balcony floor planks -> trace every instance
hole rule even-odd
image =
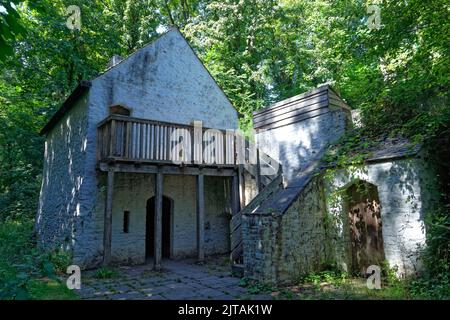
[[[140,161],[118,161],[111,159],[107,161],[102,161],[98,163],[97,168],[99,171],[106,172],[112,168],[115,172],[132,173],[143,173],[154,174],[159,172],[164,174],[183,175],[197,175],[202,174],[208,176],[233,176],[236,174],[237,166],[229,165],[215,165],[201,166],[192,164],[183,165],[179,165],[161,162],[147,161],[146,162]]]

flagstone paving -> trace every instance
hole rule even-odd
[[[231,276],[230,269],[225,257],[210,258],[204,265],[197,265],[194,260],[175,261],[171,260],[162,260],[163,269],[159,272],[153,271],[151,260],[146,265],[117,267],[115,275],[107,279],[99,279],[96,270],[84,271],[82,274],[82,287],[78,292],[83,299],[119,300],[202,300],[210,299],[215,300],[255,299],[262,300],[273,299],[269,294],[250,294],[247,289],[239,285],[240,278]]]

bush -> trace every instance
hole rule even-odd
[[[422,258],[426,268],[424,272],[420,274],[418,278],[411,280],[409,288],[413,294],[421,296],[425,298],[440,299],[450,299],[450,283],[449,285],[450,273],[449,261],[450,255],[450,216],[448,212],[448,207],[445,207],[433,215],[430,215],[427,220],[427,245],[422,254]]]
[[[75,298],[76,294],[66,288],[65,284],[61,283],[56,276],[57,273],[64,273],[71,259],[69,254],[62,252],[43,252],[37,249],[32,241],[33,222],[30,218],[22,220],[7,220],[0,224],[0,299],[14,300],[33,299],[51,299],[58,298],[58,293],[60,293],[60,298]]]

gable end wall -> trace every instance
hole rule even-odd
[[[82,222],[78,219],[85,208],[81,194],[81,190],[85,181],[84,163],[86,158],[87,136],[88,119],[87,118],[88,94],[84,93],[76,102],[74,106],[46,136],[43,170],[43,176],[35,228],[40,246],[49,249],[57,248],[72,249],[76,240],[76,234],[82,231]]]

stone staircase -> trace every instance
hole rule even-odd
[[[232,217],[230,226],[231,242],[231,253],[230,257],[232,262],[232,271],[237,275],[243,276],[244,272],[243,257],[242,220],[243,215],[256,214],[269,211],[279,212],[283,213],[287,210],[314,176],[316,174],[322,170],[322,162],[319,160],[314,160],[307,167],[296,175],[296,177],[290,180],[288,185],[285,181],[281,170],[275,175],[267,177],[262,184],[262,189],[242,210]]]
[[[259,151],[258,158],[258,163],[254,165],[248,164],[242,166],[242,171],[255,180],[258,189],[258,193],[248,204],[232,217],[230,224],[230,235],[231,251],[230,258],[232,262],[232,271],[238,274],[243,274],[243,248],[242,229],[241,227],[243,214],[251,213],[255,210],[278,190],[283,187],[283,178],[281,165],[275,160],[266,154]],[[261,172],[271,172],[274,174],[261,174]]]

